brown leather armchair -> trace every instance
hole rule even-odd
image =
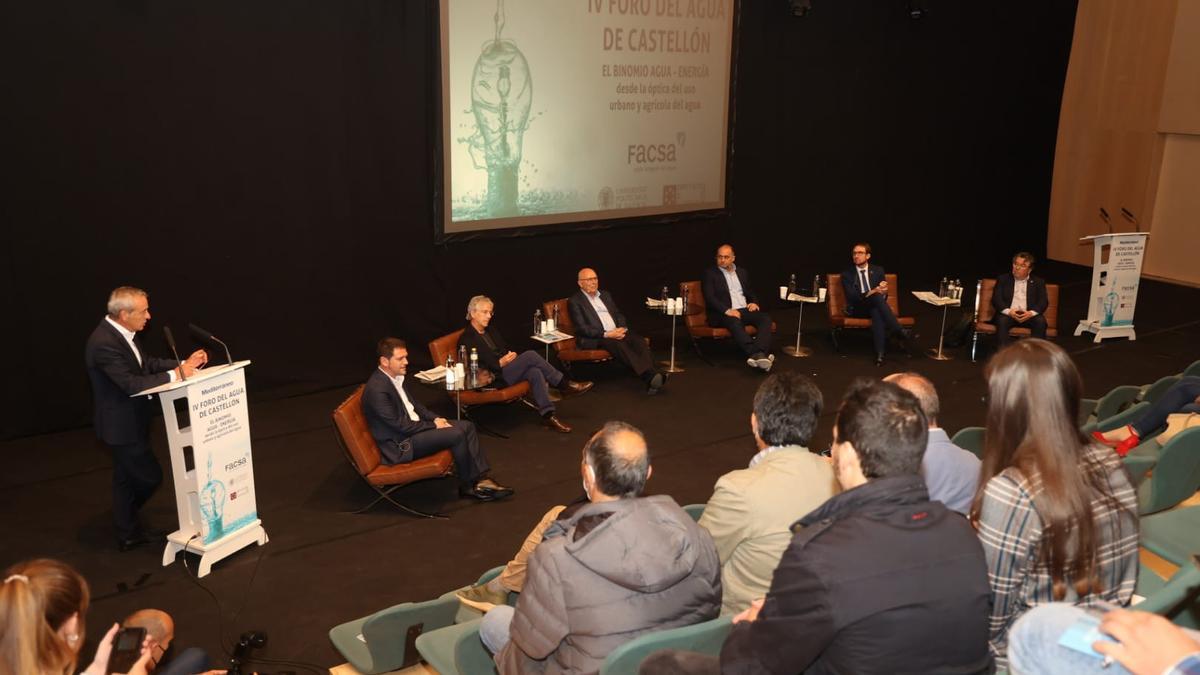
[[[846,315],[847,302],[839,274],[827,274],[827,311],[832,340],[836,351],[840,349],[838,338],[843,329],[870,329],[872,319],[851,317]],[[884,275],[888,286],[887,303],[903,328],[909,328],[915,325],[915,319],[910,316],[901,316],[899,310],[899,300],[900,292],[897,275],[889,273]]]
[[[576,339],[571,339],[553,343],[553,347],[560,362],[569,373],[572,364],[579,362],[585,362],[598,363],[608,361],[614,357],[605,349],[581,349],[577,347]],[[573,335],[575,331],[569,312],[568,297],[543,302],[543,309],[546,317],[554,316],[553,311],[556,307],[558,311],[558,327],[562,332]]]
[[[381,500],[385,500],[408,513],[425,518],[446,518],[441,515],[422,512],[397,501],[391,494],[402,486],[421,480],[443,477],[452,474],[453,460],[450,450],[442,450],[432,455],[407,463],[391,465],[383,465],[380,451],[368,428],[362,408],[363,385],[359,387],[332,412],[332,419],[337,439],[351,465],[369,487],[377,493],[376,499],[354,513],[361,513],[371,508]]]
[[[731,333],[726,328],[710,326],[707,320],[707,311],[700,280],[680,282],[680,297],[684,298],[686,311],[684,315],[684,322],[696,353],[703,360],[711,364],[701,351],[699,340],[703,338],[718,340],[731,338]],[[756,335],[757,329],[753,326],[745,326],[748,335]],[[777,325],[772,321],[771,328],[772,333],[777,332]]]
[[[500,403],[509,403],[519,400],[523,400],[531,392],[528,382],[524,381],[500,388],[477,390],[465,390],[461,392],[456,404],[461,403],[463,413],[472,406]],[[447,357],[457,358],[457,343],[464,329],[460,329],[447,335],[438,338],[428,343],[429,351],[435,365],[440,364],[445,364]],[[499,436],[501,435],[493,431],[488,432]],[[486,431],[480,426],[481,431]]]
[[[979,334],[994,335],[998,328],[991,322],[995,313],[992,303],[996,279],[992,278],[984,278],[977,283],[975,314],[972,337],[971,360],[975,362]],[[1046,337],[1058,337],[1057,325],[1060,287],[1056,284],[1046,283],[1047,308],[1043,315],[1047,324]],[[1013,326],[1009,332],[1012,337],[1025,337],[1031,335],[1031,329],[1021,326]]]

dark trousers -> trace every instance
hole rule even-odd
[[[112,452],[113,460],[112,492],[114,525],[119,539],[131,539],[138,533],[137,512],[154,493],[163,480],[163,472],[151,449],[148,437],[134,443],[109,446]]]
[[[638,377],[644,377],[655,372],[652,355],[644,339],[633,331],[627,330],[624,339],[600,338],[597,342],[597,348],[607,350],[615,360],[630,368]]]
[[[479,446],[477,434],[474,424],[470,420],[450,421],[451,427],[420,432],[410,437],[413,449],[413,460],[425,457],[447,448],[451,451],[460,485],[469,487],[474,485],[490,468],[486,458]]]
[[[1159,400],[1143,413],[1137,421],[1133,422],[1132,426],[1140,438],[1143,438],[1166,424],[1167,418],[1170,414],[1184,412],[1200,412],[1196,407],[1192,405],[1200,394],[1200,377],[1189,376],[1183,378],[1164,393]]]
[[[772,345],[771,320],[768,314],[762,310],[753,312],[743,308],[740,312],[740,317],[736,318],[726,315],[709,315],[709,322],[712,326],[724,328],[730,332],[735,343],[748,357],[760,352],[770,354]],[[756,336],[752,336],[744,329],[748,324],[755,327],[757,331]]]
[[[895,315],[887,303],[885,294],[877,294],[866,298],[862,303],[847,308],[847,315],[857,318],[871,318],[871,328],[874,346],[876,354],[881,355],[885,353],[887,336],[892,333],[901,331],[901,327]]]
[[[555,412],[555,407],[549,397],[549,386],[558,386],[565,375],[549,364],[540,354],[528,349],[507,365],[502,367],[501,375],[504,381],[512,385],[524,380],[530,384],[531,397],[538,408],[538,412],[543,415]]]
[[[1014,327],[1025,327],[1030,329],[1032,337],[1041,338],[1046,338],[1047,323],[1045,318],[1041,313],[1021,323],[1006,315],[998,313],[993,320],[997,330],[997,341],[999,348],[1007,345],[1011,340],[1009,330]]]

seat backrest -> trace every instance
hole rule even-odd
[[[977,322],[989,322],[993,319],[994,313],[994,309],[992,306],[992,298],[996,283],[996,278],[985,278],[980,280],[979,286],[978,305],[979,310],[976,319]]]
[[[888,286],[887,303],[892,311],[894,316],[900,317],[899,300],[901,293],[898,283],[898,278],[896,274],[888,273],[884,275]]]
[[[661,649],[677,649],[711,655],[719,654],[722,646],[732,627],[732,616],[723,616],[696,624],[652,632],[638,637],[622,645],[610,653],[602,664],[600,675],[622,675],[638,672],[638,667],[647,656]]]
[[[1188,605],[1183,604],[1190,599],[1194,599],[1200,587],[1200,569],[1192,565],[1184,564],[1160,590],[1146,596],[1145,600],[1138,604],[1136,609],[1155,613],[1170,618],[1179,613],[1188,609]]]
[[[1058,284],[1046,284],[1047,302],[1047,308],[1043,316],[1046,320],[1048,329],[1052,329],[1057,330],[1058,313],[1059,305],[1059,294],[1060,288]]]
[[[451,333],[433,340],[428,343],[429,352],[432,359],[434,367],[445,364],[448,356],[457,359],[457,345],[464,329],[460,329]]]
[[[953,444],[971,452],[982,459],[984,442],[986,431],[985,427],[972,426],[961,429],[955,434],[951,440]]]
[[[844,317],[846,306],[846,300],[843,288],[841,282],[841,274],[828,274],[826,282],[827,288],[827,314],[831,319],[836,318]]]
[[[553,310],[557,307],[558,313],[558,322],[557,326],[559,330],[565,333],[574,335],[576,331],[570,316],[568,298],[561,298],[543,302],[544,316],[549,317],[554,316]],[[556,353],[566,349],[576,349],[576,341],[573,337],[572,339],[553,343]]]
[[[1140,511],[1143,515],[1171,508],[1196,493],[1200,486],[1200,427],[1193,427],[1180,432],[1163,446],[1148,483],[1143,483],[1142,489],[1148,490],[1148,494],[1140,495]]]
[[[689,327],[702,327],[707,325],[707,312],[701,282],[697,280],[680,282],[680,297],[684,298],[686,310],[684,317],[685,325]]]
[[[332,419],[341,438],[343,446],[357,469],[364,476],[369,474],[382,463],[380,451],[368,428],[362,406],[363,385],[359,387],[332,412]]]

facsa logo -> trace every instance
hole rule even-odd
[[[672,162],[676,162],[676,144],[652,144],[648,145],[636,144],[628,145],[627,164],[635,163],[639,164]]]

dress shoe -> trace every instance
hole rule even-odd
[[[572,431],[571,427],[563,423],[555,415],[551,414],[543,417],[543,425],[549,429],[561,433],[569,433]]]
[[[1105,432],[1093,431],[1091,434],[1092,438],[1098,442],[1109,447],[1115,448],[1122,444],[1125,441],[1118,441],[1110,440],[1106,437]],[[1129,435],[1136,437],[1137,434],[1130,425],[1126,425],[1125,429],[1131,434]]]
[[[495,499],[502,499],[511,496],[515,491],[511,488],[500,485],[490,478],[484,478],[476,483],[476,489],[482,489],[490,491]]]
[[[774,360],[774,355],[762,355],[755,359],[757,367],[765,372],[769,372],[773,366]]]
[[[558,387],[564,396],[570,396],[582,394],[590,390],[595,384],[590,381],[575,381],[566,380]]]
[[[877,367],[883,365],[884,361],[884,353],[880,353],[876,355],[875,364]]]
[[[120,552],[126,552],[143,545],[151,543],[151,538],[143,533],[139,532],[126,539],[118,539],[117,545]]]
[[[496,498],[494,491],[487,488],[481,487],[478,484],[472,487],[464,487],[460,488],[459,493],[460,497],[467,498],[472,498],[476,500],[485,502],[495,500]]]
[[[666,374],[661,372],[655,372],[647,382],[647,395],[654,395],[660,392],[659,391],[666,382]]]
[[[480,584],[469,588],[460,590],[455,593],[461,603],[485,613],[498,605],[503,605],[507,603],[508,593],[503,591],[493,591],[485,584]]]

